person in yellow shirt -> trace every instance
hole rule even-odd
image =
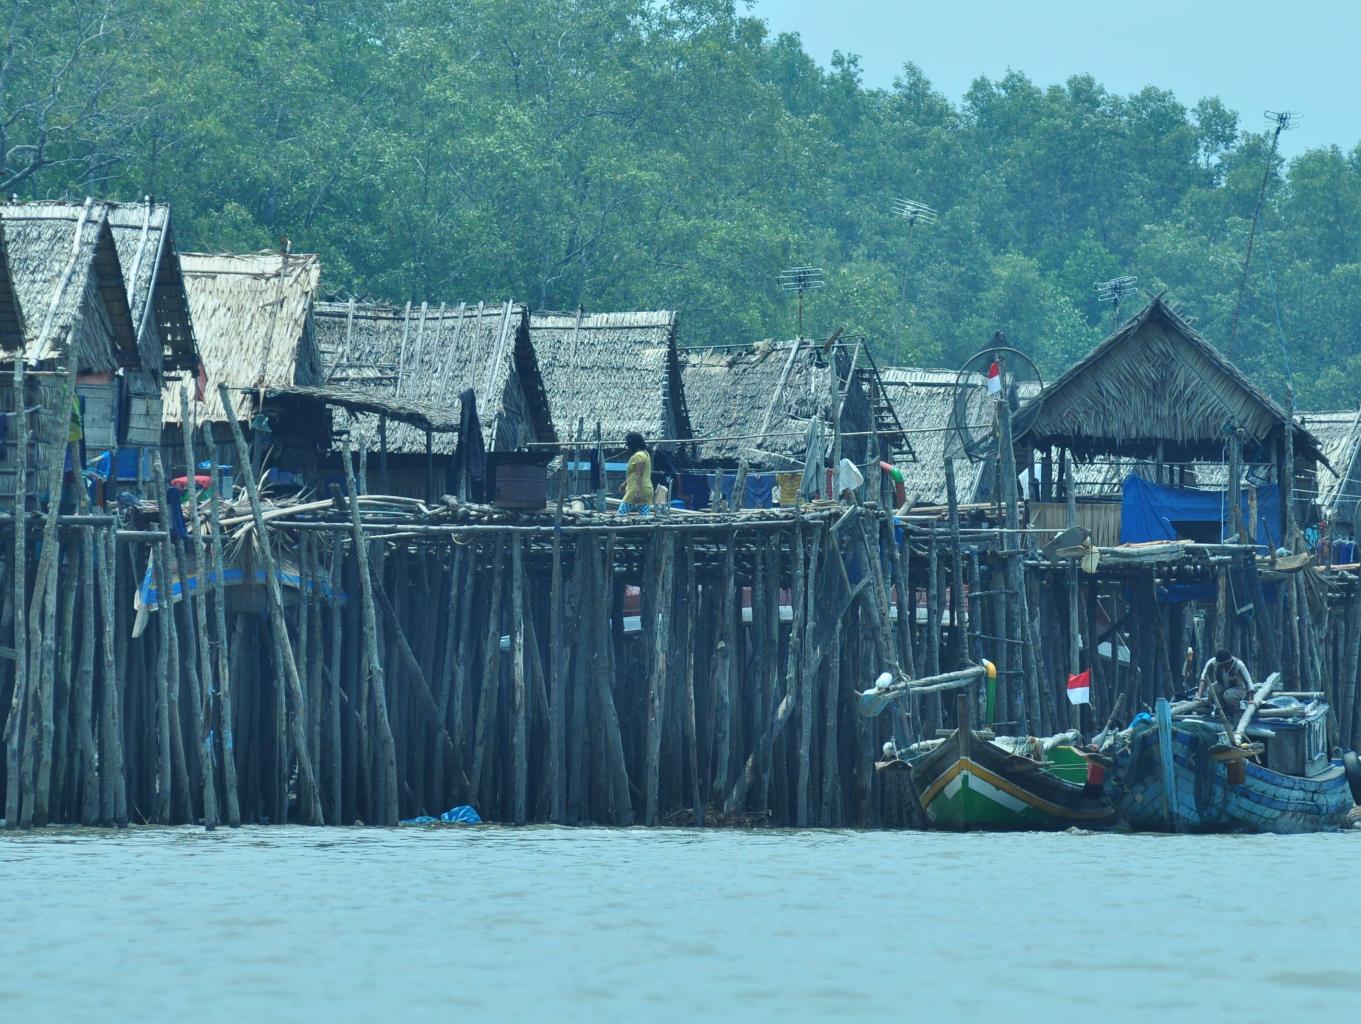
[[[620,515],[639,514],[648,515],[652,512],[653,491],[651,457],[642,434],[630,431],[625,438],[625,445],[630,454],[627,464],[625,481],[622,486],[623,500],[618,511]]]

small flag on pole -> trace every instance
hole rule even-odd
[[[1001,371],[997,362],[993,361],[990,365],[987,375],[987,390],[990,395],[995,395],[1000,393],[1002,389]]]
[[[1067,685],[1067,695],[1071,704],[1076,705],[1090,704],[1090,694],[1091,672],[1089,668],[1078,675],[1069,675]]]

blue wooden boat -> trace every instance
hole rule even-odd
[[[1168,701],[1158,700],[1152,720],[1145,715],[1122,734],[1107,775],[1106,794],[1126,825],[1135,830],[1177,832],[1248,832],[1297,833],[1336,829],[1354,808],[1353,785],[1343,760],[1329,758],[1326,751],[1327,705],[1317,701],[1290,718],[1272,720],[1269,728],[1259,730],[1267,738],[1250,748],[1263,765],[1244,756],[1244,749],[1228,742],[1227,732],[1213,718],[1194,716],[1174,718]]]

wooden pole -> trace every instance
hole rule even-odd
[[[674,601],[673,586],[675,550],[675,535],[667,533],[653,541],[662,545],[656,576],[648,582],[653,584],[657,612],[647,710],[646,793],[645,825],[657,824],[660,777],[660,756],[666,692],[668,653],[671,638]],[[653,627],[655,623],[650,620],[644,623],[644,632]]]
[[[20,755],[24,739],[23,718],[28,696],[27,649],[22,609],[26,608],[27,555],[26,534],[28,446],[31,430],[24,385],[25,361],[21,356],[14,359],[13,384],[15,394],[13,420],[9,427],[16,440],[16,479],[14,501],[14,536],[12,578],[13,647],[16,653],[13,691],[4,734],[6,750],[6,788],[5,821],[9,828],[17,827],[20,814]]]
[[[186,493],[191,499],[190,538],[186,545],[193,584],[192,593],[188,589],[188,580],[182,583],[194,617],[201,690],[201,705],[199,709],[199,741],[203,794],[204,827],[209,831],[216,827],[218,816],[214,768],[215,754],[213,739],[213,678],[211,652],[209,648],[204,575],[202,571],[201,549],[196,484],[196,462],[192,435],[193,429],[187,390],[181,388],[180,401],[182,439],[186,470]]]
[[[100,727],[101,749],[101,817],[119,827],[125,827],[128,821],[121,693],[121,681],[118,671],[115,636],[115,588],[117,563],[114,530],[109,528],[97,541],[94,553],[96,576],[99,582],[99,603],[103,661],[101,717]]]
[[[240,827],[241,823],[235,743],[234,715],[225,601],[225,561],[219,507],[224,496],[219,493],[222,483],[217,456],[214,450],[210,455],[210,511],[214,641],[217,651],[216,659],[219,718],[223,763],[223,774],[227,824],[233,828]]]
[[[310,824],[320,824],[324,821],[316,778],[308,751],[303,727],[304,705],[301,682],[291,649],[286,642],[288,637],[281,588],[259,494],[253,472],[246,469],[248,450],[239,425],[230,413],[227,418],[236,447],[238,458],[243,464],[243,478],[253,515],[255,540],[265,571],[271,622],[292,707],[289,725],[298,759],[301,782],[299,797],[304,808],[305,820]],[[387,762],[392,768],[391,807],[385,810],[391,817],[387,824],[396,824],[395,761]],[[358,506],[351,486],[350,502],[355,530],[360,530]],[[232,409],[225,385],[219,384],[219,393],[224,409]],[[386,724],[385,707],[380,720]],[[390,731],[386,738],[391,743]],[[347,484],[353,482],[347,475]]]
[[[525,639],[523,538],[517,534],[511,537],[512,587],[512,694],[511,707],[513,719],[512,751],[514,762],[514,822],[523,825],[527,819],[528,756],[527,749]]]

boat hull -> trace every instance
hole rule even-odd
[[[1282,774],[1253,763],[1246,763],[1243,783],[1229,784],[1227,763],[1210,757],[1212,742],[1206,735],[1172,724],[1171,801],[1167,800],[1166,772],[1158,729],[1149,725],[1131,736],[1127,748],[1118,753],[1105,790],[1125,826],[1139,831],[1300,833],[1335,829],[1343,825],[1354,805],[1342,762],[1334,760],[1324,772],[1307,778]]]
[[[1073,827],[1100,828],[1113,823],[1114,811],[1101,800],[1085,797],[1082,785],[1067,781],[1041,763],[1009,753],[972,734],[957,732],[939,747],[911,763],[924,814],[933,827],[951,830],[1005,831],[1010,830],[1053,830]]]

